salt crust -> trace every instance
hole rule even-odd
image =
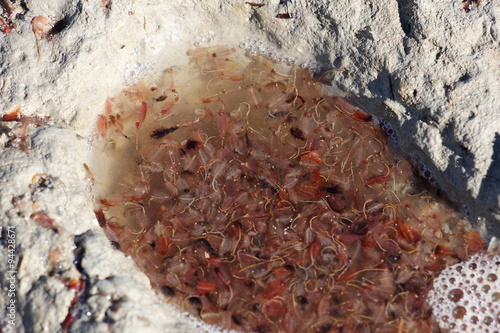
[[[80,184],[84,174],[85,144],[96,115],[101,112],[106,98],[121,90],[127,66],[154,64],[154,69],[142,74],[154,77],[153,72],[183,62],[185,51],[195,45],[238,44],[246,41],[246,36],[256,37],[284,56],[301,60],[316,59],[327,67],[343,68],[335,80],[346,90],[372,101],[383,102],[390,108],[377,114],[389,120],[402,136],[402,143],[415,142],[409,147],[449,180],[446,185],[464,192],[481,224],[489,233],[499,229],[492,218],[500,219],[500,182],[496,176],[500,159],[498,133],[500,77],[500,10],[495,1],[485,1],[469,13],[463,12],[461,1],[449,0],[411,1],[405,5],[391,0],[382,0],[374,3],[361,0],[333,2],[327,0],[287,2],[269,1],[264,7],[254,8],[241,2],[178,0],[166,1],[150,0],[113,0],[111,10],[104,9],[102,0],[58,0],[50,1],[26,0],[14,6],[16,30],[8,35],[1,35],[0,52],[0,111],[4,114],[19,108],[26,114],[37,113],[50,116],[58,135],[40,145],[33,145],[30,155],[11,149],[0,148],[0,226],[16,226],[17,232],[18,258],[40,258],[22,266],[18,297],[18,327],[4,327],[5,332],[26,332],[37,326],[42,331],[56,331],[66,310],[50,311],[27,311],[31,300],[25,296],[32,290],[38,304],[50,305],[52,300],[72,293],[48,276],[51,267],[47,259],[48,248],[61,246],[61,264],[67,271],[68,278],[75,277],[73,236],[90,229],[100,233],[90,205],[91,200]],[[134,306],[135,298],[126,301],[114,324],[102,322],[94,305],[89,303],[89,313],[72,327],[72,332],[106,332],[129,328],[135,332],[150,331],[151,323],[161,324],[171,313],[142,281],[127,277],[131,283],[125,284],[123,279],[111,279],[105,285],[121,289],[124,296],[142,291],[144,302],[156,308],[147,325],[141,318],[143,308]],[[68,232],[59,237],[19,216],[11,201],[12,197],[25,193],[33,175],[41,172],[58,174],[60,182],[54,191],[44,193],[40,198],[49,215]],[[42,40],[39,57],[30,21],[40,14],[56,19],[71,17],[71,25],[49,41]],[[108,270],[115,276],[122,270],[133,269],[132,262],[104,242]],[[173,317],[164,328],[171,332],[199,332]],[[5,251],[0,251],[0,274],[2,286],[7,269]],[[86,257],[88,267],[102,263],[101,258],[90,253]],[[295,19],[277,20],[275,14],[288,11],[295,15]],[[89,280],[90,286],[100,286],[106,281],[97,274]],[[3,291],[0,295],[0,305],[4,309],[8,299]],[[46,292],[38,293],[39,283],[46,284]],[[434,139],[425,140],[431,127]],[[97,299],[104,300],[107,296],[96,294]],[[2,144],[7,139],[1,135]]]
[[[494,253],[479,253],[474,255],[467,261],[447,267],[434,282],[433,287],[429,294],[428,302],[433,308],[433,313],[441,327],[452,332],[471,332],[496,333],[500,332],[500,252]]]

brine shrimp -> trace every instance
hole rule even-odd
[[[28,154],[31,146],[30,133],[31,128],[35,128],[46,124],[48,119],[47,117],[37,115],[29,116],[24,115],[19,109],[15,110],[2,116],[0,119],[1,122],[14,123],[11,129],[7,132],[8,140],[4,147],[11,147],[19,149]]]
[[[37,48],[38,55],[38,59],[37,63],[40,61],[41,55],[40,39],[44,38],[48,40],[51,36],[49,33],[53,26],[55,22],[51,19],[44,16],[38,16],[32,19],[32,29],[35,36]]]
[[[96,128],[106,151],[116,157],[121,154],[134,161],[129,167],[134,174],[129,180],[116,180],[104,195],[96,196],[96,218],[108,236],[126,255],[130,255],[150,278],[153,286],[171,302],[200,319],[231,329],[247,332],[264,331],[274,332],[383,330],[395,331],[430,325],[432,318],[419,310],[433,279],[447,264],[462,260],[486,247],[481,238],[448,202],[443,201],[436,191],[421,183],[425,170],[388,146],[386,130],[377,125],[369,112],[346,97],[325,95],[322,91],[321,76],[315,78],[304,68],[292,67],[287,73],[271,60],[260,55],[252,58],[246,65],[235,58],[235,48],[217,46],[190,50],[190,67],[166,72],[165,85],[150,86],[142,82],[105,103],[105,112],[97,117]],[[174,86],[174,82],[194,82],[192,90],[188,85]],[[195,76],[181,81],[183,71]]]

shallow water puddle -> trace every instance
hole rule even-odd
[[[265,58],[238,56],[231,47],[196,48],[188,52],[191,60],[188,66],[169,68],[158,85],[137,84],[108,100],[104,112],[97,119],[96,157],[90,168],[95,178],[96,214],[101,225],[115,246],[133,259],[146,272],[155,288],[183,310],[211,324],[248,332],[307,332],[395,330],[414,332],[438,330],[425,299],[434,279],[444,267],[467,259],[471,254],[484,249],[483,240],[432,181],[420,177],[430,175],[410,158],[397,152],[388,142],[389,129],[376,123],[371,115],[344,97],[333,95],[305,69],[271,61]]]

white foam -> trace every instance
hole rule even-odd
[[[286,57],[280,50],[275,47],[268,45],[262,40],[258,38],[254,37],[247,37],[244,41],[239,44],[239,47],[246,50],[250,56],[254,56],[259,55],[266,57],[276,62],[281,63],[285,63],[291,65],[299,63],[302,68],[308,68],[311,74],[320,73],[325,67],[318,62],[314,60],[301,60],[291,57]]]
[[[441,328],[454,332],[482,332],[487,333],[500,332],[500,254],[483,253],[473,255],[469,260],[446,268],[434,281],[433,288],[429,293],[428,300],[433,309],[433,313]]]

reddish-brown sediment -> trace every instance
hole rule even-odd
[[[105,111],[97,120],[98,148],[108,155],[110,170],[102,171],[98,161],[93,168],[97,193],[96,212],[99,222],[114,245],[132,258],[149,276],[154,287],[182,309],[209,323],[248,332],[408,331],[417,332],[438,330],[425,299],[434,277],[446,266],[466,259],[473,253],[484,249],[484,243],[452,204],[440,196],[441,191],[419,176],[419,171],[410,158],[396,153],[387,143],[386,133],[373,121],[372,116],[343,97],[324,94],[321,85],[311,78],[307,70],[274,63],[261,57],[253,57],[245,67],[237,63],[233,48],[218,47],[190,50],[191,68],[171,68],[157,87],[142,83],[129,88],[106,102]]]

